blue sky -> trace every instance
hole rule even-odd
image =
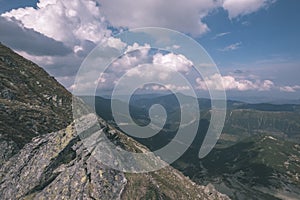
[[[31,7],[35,7],[37,2],[39,1],[35,0],[25,0],[27,1],[21,0],[0,0],[1,7],[0,8],[0,13],[6,12],[12,10],[10,9],[15,9],[17,8],[31,6]]]
[[[245,0],[243,5],[237,0],[220,0],[215,2],[207,0],[189,0],[184,3],[180,1],[170,7],[167,1],[137,2],[126,0],[121,2],[114,0],[108,2],[99,0],[96,4],[94,0],[84,1],[80,0],[68,1],[50,1],[42,0],[37,7],[37,1],[9,0],[0,0],[0,27],[0,41],[42,66],[68,88],[71,88],[77,70],[86,55],[104,38],[110,38],[113,32],[117,32],[123,29],[147,26],[156,26],[170,28],[188,34],[200,43],[207,51],[216,63],[225,79],[237,85],[237,88],[232,87],[228,89],[228,95],[233,98],[255,96],[259,96],[263,99],[282,99],[286,98],[293,99],[300,99],[300,82],[298,77],[300,69],[300,1],[294,0]],[[256,89],[266,81],[270,81],[274,84],[264,90]],[[245,84],[246,81],[250,90],[239,89],[238,85]],[[49,46],[49,51],[38,49],[45,45]],[[6,34],[11,30],[14,34]],[[38,41],[34,45],[32,40]],[[53,52],[59,48],[60,52]],[[66,13],[58,12],[62,10]]]
[[[232,62],[247,63],[261,60],[272,59],[275,57],[281,57],[287,59],[299,60],[300,48],[299,49],[300,41],[299,37],[300,33],[300,14],[299,10],[300,6],[300,1],[285,1],[281,0],[271,5],[268,9],[263,9],[255,13],[232,20],[228,19],[227,12],[221,9],[208,16],[205,20],[209,25],[212,31],[210,32],[199,39],[200,43],[211,53],[215,60],[219,60],[226,65],[234,64]],[[223,52],[217,50],[236,43],[241,43],[240,47],[237,51],[229,52]],[[212,40],[218,33],[230,33],[224,36]]]
[[[253,73],[257,74],[262,78],[270,79],[287,85],[296,85],[300,83],[299,75],[300,71],[300,14],[299,10],[300,6],[300,1],[285,1],[281,0],[271,5],[269,8],[260,10],[257,12],[231,20],[227,18],[228,13],[222,9],[220,9],[209,16],[205,20],[210,25],[211,31],[202,37],[197,39],[207,50],[217,63],[222,72],[226,73],[227,71],[241,70],[247,73]],[[299,93],[289,94],[274,91],[254,94],[250,92],[243,92],[243,96],[262,96],[262,100],[269,95],[273,98],[287,97],[300,99]],[[236,50],[221,51],[225,48],[233,44],[239,44]],[[220,37],[215,36],[221,33],[227,33]],[[234,97],[240,94],[233,94]]]

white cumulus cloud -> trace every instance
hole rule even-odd
[[[179,55],[172,53],[171,53],[164,55],[160,53],[153,55],[153,64],[156,65],[160,65],[169,68],[173,69],[174,71],[183,72],[188,72],[193,65],[192,61],[188,60],[184,55],[179,54]]]
[[[88,40],[94,42],[100,42],[104,36],[110,35],[110,31],[107,29],[107,25],[105,19],[101,13],[100,8],[95,1],[91,0],[81,1],[83,0],[40,0],[36,9],[31,7],[21,8],[2,14],[2,16],[9,18],[14,18],[22,22],[25,27],[30,28],[47,36],[70,45],[73,45],[81,41]]]
[[[224,0],[223,4],[223,8],[228,11],[229,15],[230,18],[234,18],[239,16],[249,14],[257,11],[268,6],[269,5],[275,2],[275,0]]]
[[[272,81],[268,80],[262,80],[264,81],[258,80],[254,81],[245,79],[239,79],[233,76],[228,75],[226,76],[222,76],[219,74],[215,74],[210,77],[206,77],[203,79],[197,78],[196,81],[198,85],[197,88],[201,90],[206,90],[210,89],[217,90],[230,90],[245,91],[250,90],[267,91],[273,88],[274,87],[274,83]]]
[[[192,0],[178,1],[174,2],[173,0],[145,0],[141,1],[123,0],[122,1],[114,0],[105,1],[99,0],[101,4],[103,12],[110,22],[115,26],[134,28],[141,27],[156,26],[174,29],[179,31],[186,32],[196,35],[203,34],[209,30],[208,26],[202,20],[210,11],[216,8],[220,5],[220,1],[204,0]]]
[[[279,91],[286,92],[297,92],[295,91],[300,90],[300,85],[296,85],[292,86],[283,86],[279,88],[281,90]]]

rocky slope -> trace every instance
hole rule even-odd
[[[72,97],[69,93],[43,70],[31,62],[23,58],[4,46],[0,44],[0,74],[1,78],[0,87],[0,121],[1,125],[0,134],[1,161],[0,174],[0,199],[131,199],[228,199],[228,197],[219,193],[212,185],[200,186],[194,183],[172,167],[168,167],[156,172],[140,174],[128,174],[108,168],[93,157],[93,151],[88,151],[80,136],[85,133],[87,127],[82,127],[79,132],[72,120],[71,103]],[[104,134],[120,147],[131,151],[138,152],[146,148],[109,126],[104,120],[98,119]],[[89,122],[91,115],[87,113],[78,119],[84,124]],[[86,106],[81,106],[87,111]]]
[[[77,134],[73,123],[65,129],[35,138],[18,153],[2,166],[0,173],[0,195],[1,199],[9,199],[13,197],[17,199],[131,199],[227,199],[227,197],[216,191],[213,186],[198,186],[173,168],[169,167],[156,172],[141,174],[126,174],[109,168],[102,164],[93,156],[93,152],[88,151],[79,136],[83,133],[88,126],[83,128],[81,133]],[[115,136],[113,140],[119,144],[124,146],[125,149],[138,152],[140,145],[118,132],[118,136]],[[91,116],[87,115],[80,119],[87,125]],[[105,124],[101,124],[108,130],[111,128]],[[110,133],[106,132],[108,138]]]
[[[21,57],[8,48],[0,44],[0,130],[0,149],[6,149],[6,151],[0,151],[0,165],[14,154],[34,137],[41,134],[44,134],[59,130],[66,127],[72,120],[72,116],[65,113],[71,113],[71,105],[72,97],[70,93],[63,88],[54,78],[49,76],[44,70],[32,62]]]

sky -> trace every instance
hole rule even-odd
[[[98,0],[42,0],[38,1],[30,0],[0,0],[0,41],[25,57],[37,63],[71,91],[76,87],[74,80],[81,64],[86,57],[98,44],[104,42],[114,48],[134,49],[134,43],[128,44],[113,37],[117,33],[121,33],[127,29],[145,27],[160,27],[172,29],[188,35],[201,44],[216,64],[220,71],[221,76],[214,75],[195,80],[194,84],[197,90],[205,90],[204,81],[209,85],[218,89],[217,81],[221,78],[228,97],[232,99],[271,101],[277,99],[300,99],[300,81],[299,77],[300,67],[300,1],[294,0],[190,0],[183,1],[159,0],[149,0],[137,1],[125,0],[121,1],[113,0],[108,1]],[[167,66],[182,66],[175,69],[180,72],[191,64],[188,56],[169,53],[154,52],[146,51],[128,55],[112,65],[113,72],[98,80],[105,86],[116,81],[116,72],[127,71],[130,67],[140,65],[140,61],[152,63],[158,62]],[[135,47],[152,47],[147,44],[137,44]],[[184,91],[185,87],[177,85],[178,89]],[[175,49],[181,46],[173,45]]]

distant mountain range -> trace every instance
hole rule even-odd
[[[300,121],[300,105],[296,104],[286,104],[278,105],[267,103],[251,104],[237,101],[227,100],[227,114],[225,126],[223,130],[224,133],[243,135],[247,135],[264,132],[291,138],[299,139]],[[156,95],[151,97],[150,95],[142,96],[144,95],[137,95],[132,97],[129,106],[131,116],[136,121],[144,121],[146,124],[150,120],[148,113],[151,106],[155,104],[160,104],[164,106],[169,115],[169,123],[174,124],[180,119],[178,117],[181,106],[188,105],[193,97],[185,96],[181,94],[183,100],[180,106],[179,103],[176,99],[175,95]],[[111,100],[103,97],[81,97],[83,100],[95,108],[96,112],[102,117],[107,120],[113,122],[113,117],[111,111]],[[201,114],[201,119],[210,120],[211,101],[208,99],[198,99],[199,106]],[[114,100],[119,107],[128,107],[127,103],[126,103],[121,100]],[[198,111],[193,108],[189,108],[191,115]],[[92,101],[96,105],[91,105]]]
[[[198,152],[210,122],[210,117],[211,103],[209,99],[198,99],[201,115],[198,132],[194,141],[190,147],[181,158],[172,165],[181,171],[197,183],[213,183],[221,191],[229,196],[233,199],[297,199],[300,195],[300,105],[296,104],[283,104],[279,105],[268,103],[251,104],[238,101],[227,100],[227,115],[223,132],[214,150],[206,157],[200,160],[198,157]],[[148,113],[150,106],[156,104],[160,104],[164,106],[168,114],[168,118],[163,130],[153,137],[144,139],[134,138],[152,150],[156,150],[167,144],[173,139],[180,122],[180,106],[174,97],[176,95],[152,95],[144,95],[131,96],[130,106],[121,100],[115,100],[120,107],[129,106],[131,112],[131,116],[138,125],[147,125],[150,121]],[[97,113],[118,129],[111,112],[111,100],[106,98],[98,97],[80,97],[87,102],[91,102],[91,98],[95,100],[95,109]],[[187,107],[192,97],[185,96],[181,94],[183,99],[183,107]],[[191,108],[190,111],[191,115],[198,110]]]

